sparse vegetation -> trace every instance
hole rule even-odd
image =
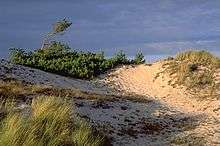
[[[17,100],[26,101],[32,97],[33,96],[47,96],[66,97],[70,97],[72,98],[77,97],[90,100],[112,100],[116,97],[111,96],[87,92],[84,92],[80,90],[76,89],[65,89],[51,86],[43,85],[33,85],[27,84],[17,81],[0,81],[0,99],[5,100]]]
[[[219,88],[219,83],[216,81],[215,76],[217,72],[218,71],[216,70],[220,68],[220,59],[205,51],[189,51],[177,54],[176,58],[172,60],[169,60],[167,64],[164,64],[167,66],[165,70],[167,72],[172,76],[174,77],[174,82],[169,82],[174,85],[176,84],[180,85],[184,85],[189,89],[201,93],[200,91],[208,93],[208,97],[209,96],[215,95],[215,91]]]
[[[174,137],[172,141],[171,142],[172,144],[179,145],[195,146],[206,146],[207,144],[207,140],[206,142],[205,137],[198,136],[194,134],[188,134],[190,135],[178,136]]]
[[[194,63],[200,65],[209,67],[218,68],[220,67],[220,59],[217,57],[206,51],[186,51],[188,52],[184,52],[177,54],[176,59],[176,61],[186,61]]]
[[[96,146],[101,145],[102,141],[102,137],[94,134],[92,130],[88,124],[80,119],[74,115],[73,110],[73,106],[66,101],[58,97],[48,96],[44,96],[33,99],[30,109],[29,113],[24,114],[22,111],[17,111],[13,110],[9,111],[4,119],[3,119],[1,128],[0,129],[0,145],[3,146],[57,146],[62,145],[67,146],[78,146],[87,145]]]

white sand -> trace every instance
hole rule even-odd
[[[95,82],[69,78],[22,66],[11,64],[5,61],[0,61],[0,79],[13,78],[34,84],[50,85],[63,88],[72,88],[102,94],[124,94],[124,92],[138,94],[143,96],[150,101],[148,102],[137,102],[128,100],[123,98],[110,101],[105,101],[99,104],[97,101],[81,99],[73,99],[76,103],[76,111],[82,116],[86,116],[94,125],[102,126],[98,129],[105,130],[105,134],[108,136],[113,138],[113,144],[123,146],[143,146],[147,145],[154,146],[163,146],[170,145],[170,140],[178,135],[183,135],[193,134],[206,137],[208,141],[208,145],[216,146],[220,145],[220,119],[219,115],[220,109],[219,101],[215,100],[205,100],[201,101],[194,98],[186,92],[184,88],[174,88],[168,85],[169,76],[165,75],[161,76],[154,81],[156,74],[162,70],[162,65],[160,62],[156,63],[151,66],[141,65],[135,67],[129,66],[121,67],[110,73],[104,78]],[[105,86],[106,83],[117,89],[119,93]],[[191,126],[196,128],[189,129],[191,128],[183,129],[187,126]]]
[[[212,145],[220,145],[220,100],[214,99],[207,99],[203,100],[196,98],[189,94],[184,87],[179,87],[173,88],[175,87],[169,85],[168,81],[172,79],[166,74],[161,74],[156,80],[155,78],[159,72],[163,71],[164,69],[162,66],[164,62],[163,61],[152,64],[151,66],[145,65],[139,65],[134,67],[132,66],[126,66],[119,68],[114,71],[110,72],[102,81],[108,84],[111,84],[113,88],[129,93],[134,93],[140,95],[144,95],[162,104],[169,108],[169,110],[177,111],[183,113],[187,115],[194,115],[192,116],[202,115],[207,116],[206,121],[202,122],[193,132],[195,132],[199,134],[207,137]]]
[[[77,79],[61,76],[56,74],[50,73],[36,69],[19,65],[15,65],[3,60],[0,60],[0,79],[11,78],[13,78],[17,80],[27,82],[25,83],[38,84],[42,85],[41,84],[45,85],[58,87],[65,88],[69,88],[78,89],[84,91],[91,92],[95,92],[101,94],[111,94],[112,91],[103,85],[102,84],[96,85],[93,83],[89,81],[85,80]]]

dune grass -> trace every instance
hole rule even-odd
[[[219,83],[216,82],[215,76],[217,72],[217,71],[220,67],[220,59],[217,57],[206,51],[186,51],[188,52],[184,52],[177,54],[175,58],[167,62],[165,72],[168,72],[173,78],[174,76],[174,80],[170,82],[173,85],[183,85],[187,87],[189,89],[195,92],[199,92],[201,91],[205,92],[209,96],[215,95],[216,91],[219,87]]]
[[[93,129],[85,121],[74,114],[73,105],[68,102],[66,98],[60,98],[63,97],[71,97],[96,98],[100,98],[95,95],[86,93],[76,90],[62,89],[49,86],[37,85],[32,85],[13,80],[14,81],[0,81],[0,96],[2,101],[0,105],[0,119],[1,123],[0,130],[0,146],[30,146],[34,145],[38,146],[63,145],[74,146],[89,145],[93,146],[102,145],[103,137],[98,135],[94,133]],[[30,108],[26,109],[22,111],[18,108],[18,101],[27,102],[31,102]],[[28,100],[30,97],[31,101]]]
[[[102,137],[93,133],[92,128],[84,121],[74,116],[73,112],[72,105],[66,101],[58,97],[50,96],[43,96],[37,98],[33,100],[28,114],[12,110],[8,112],[6,116],[1,123],[0,134],[0,146],[58,146],[62,145],[67,146],[96,146],[101,145],[102,141]]]
[[[205,66],[209,67],[218,68],[220,67],[220,59],[217,57],[206,51],[185,51],[187,52],[183,52],[178,54],[177,55],[175,59],[177,61],[186,61],[191,62],[196,64]]]

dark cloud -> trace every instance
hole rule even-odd
[[[214,0],[210,1],[204,0],[175,0],[177,1],[169,0],[134,0],[91,0],[40,0],[36,1],[28,0],[11,0],[0,2],[0,56],[6,56],[10,47],[34,48],[38,48],[44,34],[49,31],[52,23],[60,19],[65,17],[73,21],[73,26],[63,38],[68,43],[74,48],[81,50],[99,51],[100,49],[105,50],[108,55],[114,54],[116,48],[125,50],[130,55],[134,54],[137,48],[141,48],[145,54],[170,54],[186,48],[202,48],[214,51],[218,51],[220,42],[219,38],[220,34],[220,0]]]

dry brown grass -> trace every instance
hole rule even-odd
[[[28,84],[13,80],[14,81],[8,80],[10,81],[0,81],[0,98],[5,99],[11,99],[18,100],[27,101],[37,96],[49,96],[64,97],[73,98],[71,99],[77,98],[91,100],[96,100],[105,102],[106,101],[114,101],[118,100],[122,98],[130,100],[137,102],[148,102],[150,101],[142,96],[133,94],[121,95],[115,95],[107,94],[109,95],[100,94],[92,92],[88,92],[82,91],[78,89],[67,89],[44,85],[34,85]]]
[[[186,51],[188,52],[179,53],[173,60],[169,60],[164,66],[166,67],[165,72],[169,73],[174,80],[170,82],[173,86],[178,85],[184,85],[188,89],[194,93],[198,93],[203,96],[214,96],[218,96],[215,92],[219,89],[220,85],[215,77],[215,75],[217,71],[220,67],[220,59],[206,51]]]
[[[191,146],[206,146],[207,144],[207,140],[206,142],[205,137],[194,135],[196,134],[188,134],[190,135],[176,136],[172,139],[171,143],[175,145],[179,145],[186,146],[184,145]]]
[[[20,99],[25,100],[27,96],[28,97],[30,98],[30,97],[42,95],[50,96],[65,97],[81,98],[88,99],[98,99],[96,100],[109,99],[109,101],[112,97],[113,96],[102,95],[94,93],[87,92],[81,91],[77,89],[67,89],[59,88],[51,86],[41,85],[35,85],[27,84],[17,81],[0,81],[0,97],[2,98],[19,100]]]

